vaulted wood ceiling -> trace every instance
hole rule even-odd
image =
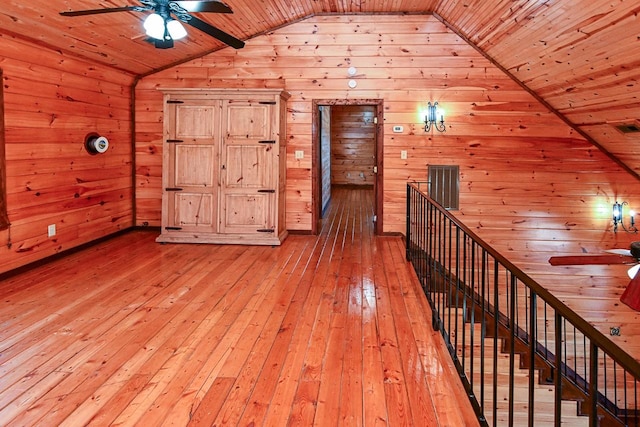
[[[249,43],[251,38],[317,14],[392,13],[433,13],[517,80],[581,133],[638,176],[640,172],[640,133],[623,133],[613,125],[620,124],[640,127],[640,104],[638,86],[640,75],[640,3],[634,0],[589,0],[581,1],[549,0],[226,0],[234,14],[196,14],[199,18]],[[146,39],[142,25],[146,12],[124,12],[78,17],[61,17],[59,11],[139,5],[135,0],[106,0],[100,1],[70,0],[60,1],[38,0],[24,1],[13,0],[3,3],[0,13],[0,33],[4,37],[24,38],[67,54],[72,54],[140,77],[225,47],[218,41],[191,27],[187,28],[189,35],[172,49],[157,50]]]

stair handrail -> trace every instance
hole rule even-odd
[[[523,284],[532,290],[552,308],[577,329],[597,347],[605,352],[610,358],[627,372],[633,375],[636,381],[640,381],[640,362],[626,352],[609,338],[584,319],[516,265],[485,241],[457,218],[428,195],[421,187],[430,183],[414,181],[407,183],[406,240],[407,259],[410,260],[411,230],[411,202],[410,198],[411,190],[415,191],[466,235],[476,244],[497,261]]]

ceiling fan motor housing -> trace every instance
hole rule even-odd
[[[640,259],[640,242],[632,242],[630,245],[630,251],[632,256],[637,259]]]

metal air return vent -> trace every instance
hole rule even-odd
[[[612,123],[612,127],[613,126],[620,132],[624,134],[631,134],[640,133],[640,124],[637,122],[628,122],[624,123]]]

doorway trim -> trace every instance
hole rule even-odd
[[[383,165],[384,109],[384,99],[313,99],[312,104],[312,234],[317,235],[322,214],[320,169],[321,165],[320,158],[320,121],[319,106],[375,106],[375,118],[377,119],[375,136],[376,164],[377,170],[374,181],[374,214],[376,218],[374,225],[374,235],[382,234],[383,226],[383,192],[384,170]]]

